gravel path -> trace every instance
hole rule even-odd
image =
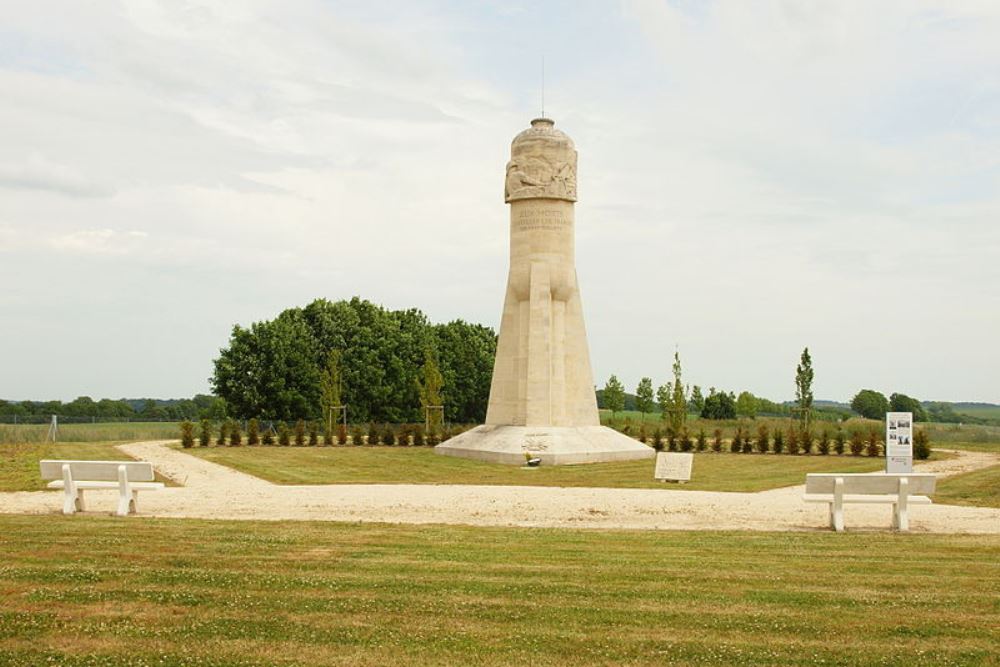
[[[614,529],[801,530],[827,529],[826,506],[801,502],[802,485],[754,493],[735,493],[675,490],[449,485],[351,485],[280,486],[168,447],[167,441],[124,444],[118,448],[136,459],[153,462],[157,471],[184,486],[139,494],[139,513],[149,516],[211,519],[304,520],[463,524],[489,526],[571,527]],[[915,532],[1000,534],[1000,509],[935,505],[911,507],[911,529]],[[0,493],[0,513],[54,513],[61,509],[61,491]],[[919,470],[947,476],[1000,463],[1000,455],[982,452],[957,452],[957,458],[920,464]],[[845,512],[848,530],[867,529],[886,530],[890,522],[890,506],[850,505]],[[88,506],[100,515],[112,512],[117,492],[88,491]]]

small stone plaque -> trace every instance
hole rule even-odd
[[[693,461],[693,453],[658,452],[656,459],[654,478],[663,481],[672,481],[685,482],[690,480],[691,476]]]

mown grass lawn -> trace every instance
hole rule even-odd
[[[945,536],[892,534],[621,532],[354,524],[115,519],[102,517],[0,516],[0,665],[622,665],[995,665],[1000,647],[1000,538],[993,536]]]
[[[435,454],[431,447],[348,447],[196,447],[182,451],[281,484],[348,484],[391,483],[511,485],[628,488],[664,488],[665,483],[653,480],[654,459],[622,462],[533,468],[485,463]],[[670,484],[670,488],[719,491],[750,492],[804,483],[807,472],[869,472],[884,468],[884,459],[847,456],[804,456],[715,453],[695,453],[692,481],[683,485]]]
[[[942,479],[938,482],[937,491],[934,496],[934,501],[949,504],[995,507],[1000,508],[1000,465],[997,465]]]
[[[56,443],[0,443],[0,492],[45,490],[47,482],[41,479],[38,462],[45,459],[78,460],[133,460],[113,446],[121,442],[60,442]],[[169,485],[175,485],[172,481],[157,475],[156,479]]]

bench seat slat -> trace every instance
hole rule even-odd
[[[65,464],[70,466],[71,475],[74,480],[99,481],[118,481],[117,471],[120,466],[125,465],[130,482],[140,482],[153,481],[155,477],[152,464],[147,462],[129,460],[109,461],[74,460],[43,460],[39,462],[42,480],[62,479],[62,468]]]
[[[843,499],[843,503],[861,503],[884,504],[893,504],[898,502],[898,495],[893,495],[844,494]],[[830,503],[834,502],[834,498],[833,494],[810,494],[806,493],[802,497],[805,502]],[[929,497],[921,495],[910,495],[906,497],[910,504],[932,504],[932,500]]]
[[[118,482],[100,481],[75,481],[75,486],[80,489],[115,489],[119,488]],[[164,488],[164,484],[159,482],[130,482],[129,486],[134,489],[143,490],[158,490]],[[56,489],[64,489],[64,484],[63,480],[56,480],[48,483],[47,488]]]

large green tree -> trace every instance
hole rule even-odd
[[[660,408],[661,414],[661,419],[668,422],[670,418],[670,413],[673,397],[672,383],[669,382],[659,386],[656,393],[657,402]]]
[[[901,393],[892,393],[889,398],[889,411],[896,412],[912,412],[914,421],[922,422],[927,421],[927,414],[923,406],[920,401]]]
[[[492,329],[458,322],[435,326],[417,309],[391,311],[356,297],[348,301],[316,300],[305,307],[286,310],[273,320],[253,324],[249,328],[235,327],[229,344],[216,361],[212,383],[217,394],[227,400],[231,414],[241,418],[256,417],[288,421],[321,416],[321,373],[331,349],[341,350],[341,401],[349,406],[349,419],[355,422],[372,421],[400,422],[423,420],[417,381],[428,346],[435,350],[448,392],[448,420],[463,422],[481,421],[485,414],[496,340]]]
[[[889,403],[885,396],[881,393],[870,389],[863,389],[854,396],[851,402],[851,409],[866,418],[882,420],[889,408]]]
[[[736,405],[735,396],[730,392],[728,393],[724,391],[717,392],[711,387],[709,395],[705,400],[704,408],[701,414],[701,418],[714,420],[733,419],[736,417]]]
[[[435,353],[429,346],[425,351],[425,358],[418,381],[418,387],[421,405],[425,410],[430,409],[427,415],[427,420],[432,429],[438,427],[441,421],[441,412],[435,408],[444,407],[444,398],[442,392],[444,381],[437,362]]]
[[[612,411],[612,418],[615,413],[624,409],[625,403],[625,393],[624,386],[613,373],[605,385],[603,393],[603,400],[605,407]]]
[[[750,391],[742,391],[737,397],[735,405],[736,415],[744,417],[755,418],[757,413],[757,399]]]

